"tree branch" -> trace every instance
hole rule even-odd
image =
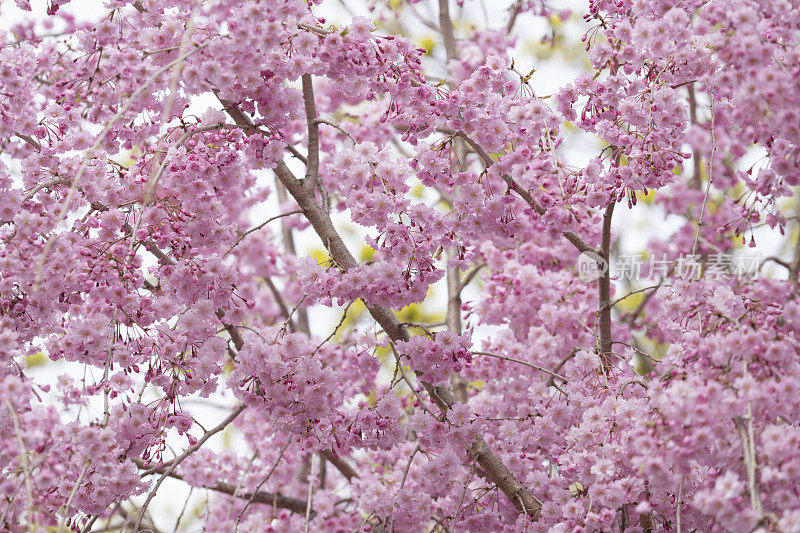
[[[276,164],[274,171],[281,182],[295,200],[339,267],[345,269],[356,266],[357,262],[334,227],[329,215],[320,208],[313,195],[308,193],[300,180],[299,181],[282,160]],[[525,486],[520,483],[492,451],[482,436],[478,436],[468,450],[486,472],[488,476],[519,510],[534,520],[538,519],[542,504]],[[367,309],[393,341],[409,340],[410,336],[395,315],[388,308],[367,305]],[[449,409],[456,401],[451,392],[447,389],[422,381],[423,385],[434,402],[443,410]],[[252,121],[247,118],[245,126]],[[236,121],[235,115],[230,116]]]
[[[356,470],[342,458],[330,450],[325,450],[319,454],[333,465],[347,480],[349,482],[354,478],[360,478]]]
[[[535,200],[529,191],[519,185],[512,177],[505,174],[501,174],[501,178],[505,181],[509,189],[518,194],[539,216],[543,216],[547,210]],[[484,149],[476,142],[469,137],[462,131],[454,133],[463,138],[478,155],[482,160],[487,168],[491,167],[495,162]],[[594,248],[590,246],[578,235],[571,231],[566,231],[561,234],[581,252],[591,251],[596,252]]]
[[[759,521],[763,516],[763,509],[758,485],[757,464],[754,441],[752,434],[752,416],[748,415],[748,422],[746,426],[743,416],[734,416],[733,421],[740,438],[743,452],[743,460],[748,480],[749,491],[751,503],[751,508]]]
[[[550,379],[559,378],[565,382],[568,381],[564,376],[537,365],[518,359],[488,352],[474,351],[473,354],[478,355],[482,355],[522,365],[539,371],[549,375]]]
[[[235,408],[232,413],[219,424],[206,432],[196,443],[188,448],[180,455],[175,458],[162,470],[162,474],[154,486],[150,491],[138,514],[134,527],[134,531],[139,531],[145,511],[155,495],[158,489],[166,477],[171,476],[178,465],[201,447],[210,437],[226,428],[241,412],[245,410],[246,406],[242,404]],[[232,494],[234,494],[236,488],[231,485]]]
[[[609,368],[611,361],[612,342],[611,335],[611,315],[610,294],[611,285],[610,278],[610,256],[611,224],[615,203],[612,201],[606,208],[603,219],[603,223],[600,252],[601,259],[605,262],[605,270],[598,280],[599,308],[599,352],[605,368]]]
[[[304,184],[308,190],[313,192],[315,187],[319,190],[322,200],[322,205],[327,213],[329,210],[329,200],[326,192],[321,182],[319,171],[320,158],[319,137],[319,124],[315,102],[312,78],[310,74],[302,74],[302,88],[308,134],[307,160],[305,178]]]
[[[554,386],[554,380],[558,373],[568,361],[574,357],[582,349],[576,347],[571,350],[569,354],[562,359],[559,363],[553,370],[547,382],[547,386]]]
[[[456,57],[456,43],[453,31],[453,25],[449,10],[449,0],[438,0],[439,8],[439,26],[442,34],[446,53],[447,61]]]
[[[324,213],[311,195],[307,193],[301,182],[291,172],[283,161],[279,161],[275,169],[277,175],[288,191],[298,203],[318,235],[326,245],[333,259],[340,268],[345,269],[355,267],[357,263],[333,225],[328,215]],[[484,469],[491,480],[500,488],[519,510],[528,514],[533,518],[537,518],[541,508],[541,502],[532,495],[529,490],[516,480],[506,466],[496,457],[482,437],[478,437],[470,447],[470,451]],[[409,334],[392,312],[384,307],[367,305],[368,310],[394,342],[410,340]],[[451,392],[445,388],[435,386],[425,381],[421,382],[439,409],[448,410],[456,401]]]
[[[294,498],[283,496],[277,493],[272,493],[261,491],[256,491],[251,493],[236,491],[237,487],[228,483],[218,481],[213,485],[203,485],[204,488],[246,500],[255,503],[267,504],[276,507],[286,509],[299,514],[304,514],[306,510],[306,501]],[[177,480],[186,481],[181,475],[170,471],[167,476]],[[147,464],[142,460],[134,457],[133,462],[141,468],[146,468]],[[168,467],[161,467],[154,470],[153,473],[160,473],[163,475],[166,471]]]

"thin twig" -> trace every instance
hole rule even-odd
[[[302,210],[294,210],[289,212],[280,214],[272,217],[260,224],[251,228],[243,233],[229,248],[223,255],[224,256],[231,252],[246,236],[254,232],[259,230],[271,222],[278,219],[292,215],[302,213]]]
[[[470,483],[475,472],[475,462],[473,462],[471,467],[470,474],[464,486],[464,489],[461,496],[455,512],[451,521],[451,529],[455,530],[455,522],[459,513],[467,492]]]
[[[685,478],[685,474],[681,476],[677,501],[676,516],[676,521],[677,533],[682,533],[681,514],[683,498],[683,494]]]
[[[253,502],[255,495],[259,492],[261,488],[269,479],[279,464],[286,450],[292,441],[292,435],[290,435],[286,443],[281,450],[275,462],[266,475],[255,488],[243,508],[238,515],[236,521],[234,533],[238,532],[239,523],[246,510]]]
[[[186,449],[186,451],[171,461],[164,469],[163,473],[149,493],[138,514],[134,527],[134,531],[139,531],[140,525],[146,509],[154,497],[157,491],[164,479],[174,472],[178,465],[201,447],[210,437],[226,428],[241,412],[245,410],[246,406],[242,404],[235,408],[232,413],[219,424],[205,433],[195,444]]]
[[[713,179],[713,166],[716,149],[715,126],[715,115],[714,88],[709,89],[710,100],[711,124],[710,131],[712,146],[709,162],[709,171],[708,180],[699,218],[691,254],[695,254],[696,248],[701,231],[705,210],[708,202]]]
[[[23,440],[17,414],[9,400],[6,398],[5,403],[12,419],[13,424],[18,445],[20,449],[23,473],[28,501],[26,512],[27,515],[28,529],[32,531],[32,527],[31,518],[33,506],[33,493],[30,475],[28,457],[28,453]]]
[[[311,455],[310,460],[310,470],[308,478],[308,492],[306,509],[305,518],[305,525],[304,529],[305,533],[309,532],[310,521],[311,517],[311,509],[313,493],[314,477],[314,455]]]
[[[403,473],[400,485],[398,491],[402,491],[404,487],[411,465],[415,456],[420,449],[420,445],[418,443],[410,455]],[[390,532],[394,532],[395,518],[395,513],[393,509],[391,524],[389,530]]]
[[[479,351],[473,351],[472,355],[483,355],[523,365],[547,374],[551,376],[551,378],[559,378],[565,382],[568,381],[564,376],[540,366],[521,360],[510,357],[492,353]]]
[[[258,450],[256,450],[248,462],[243,470],[235,487],[233,497],[238,497],[246,476],[251,467],[253,463],[257,458],[259,454]],[[234,507],[230,507],[227,517],[229,518]]]
[[[416,453],[420,451],[420,446],[418,443],[417,445],[410,455],[408,462],[404,470],[399,489],[400,488],[402,490],[405,484],[412,463]]]
[[[189,501],[192,495],[193,491],[195,487],[194,486],[190,486],[188,495],[185,500],[181,510],[177,518],[174,526],[173,531],[178,531],[179,529],[180,523],[185,512],[188,506]]]
[[[56,533],[62,533],[64,527],[69,514],[74,497],[90,464],[89,458],[87,457],[84,465],[71,491],[65,506],[62,518]]]
[[[660,283],[658,284],[631,291],[607,304],[609,307],[613,308],[617,304],[635,294],[643,292],[650,290],[654,290],[659,288],[663,285]],[[670,287],[672,285],[666,285],[666,287]]]
[[[111,364],[111,360],[116,332],[118,308],[114,308],[111,324],[111,328],[104,367],[103,381],[104,399],[104,412],[102,426],[104,427],[107,425],[110,414],[109,403],[109,376]]]

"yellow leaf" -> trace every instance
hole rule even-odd
[[[420,48],[424,48],[426,51],[425,55],[430,55],[436,44],[436,42],[433,38],[429,36],[425,36],[418,40]]]
[[[364,262],[372,260],[375,253],[374,249],[367,245],[363,245],[360,251],[360,261]]]
[[[47,355],[41,352],[36,353],[32,354],[25,357],[26,364],[28,368],[43,366],[50,362],[50,360]]]
[[[629,295],[623,299],[618,302],[615,307],[622,312],[630,312],[637,308],[637,307],[645,297],[646,292],[637,292]]]
[[[647,192],[640,191],[636,191],[636,197],[638,202],[648,205],[652,205],[655,200],[656,191],[652,190],[648,190]]]
[[[326,250],[319,248],[313,248],[308,254],[313,258],[320,264],[327,264],[330,260],[329,256]]]

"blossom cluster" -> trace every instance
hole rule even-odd
[[[427,2],[437,16],[429,21],[421,1],[365,2],[363,18],[337,12],[336,2],[316,0],[111,0],[91,23],[80,22],[68,0],[50,1],[47,16],[26,16],[28,1],[0,5],[20,16],[0,46],[0,530],[157,528],[215,531],[630,531],[800,531],[800,255],[797,208],[787,201],[800,183],[798,105],[800,98],[800,5],[797,0],[590,0],[579,14],[547,0],[509,1],[504,25],[474,24],[475,1]],[[607,266],[631,225],[619,216],[648,213],[647,238],[668,224],[674,232],[645,244],[659,275],[647,286],[630,276],[613,277]],[[749,244],[758,275],[685,275],[688,262],[713,274],[719,258],[744,257]],[[576,73],[548,95],[537,85],[561,52]],[[179,497],[200,503],[200,512],[155,517],[154,499],[171,503]],[[163,488],[167,477],[187,490],[179,495]],[[595,276],[587,280],[579,267],[587,256]],[[531,65],[529,50],[550,50]]]

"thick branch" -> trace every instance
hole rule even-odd
[[[700,190],[702,185],[701,166],[701,158],[700,151],[696,148],[694,148],[692,153],[693,165],[693,173],[691,182],[691,186],[695,189]],[[694,84],[690,83],[687,87],[688,95],[689,110],[690,124],[697,124],[697,104],[695,95]]]
[[[439,25],[443,38],[448,61],[456,57],[456,43],[453,30],[453,25],[449,10],[449,0],[439,0]]]
[[[461,318],[461,306],[462,302],[460,294],[461,290],[460,272],[457,267],[447,269],[447,276],[448,304],[446,318],[446,322],[449,329],[460,335],[462,329]]]
[[[302,86],[308,133],[308,153],[307,157],[308,161],[306,171],[306,186],[310,189],[314,186],[319,174],[319,129],[313,89],[313,82],[310,74],[302,74]]]
[[[329,462],[346,478],[348,482],[355,478],[359,478],[357,471],[342,458],[336,455],[331,450],[327,450],[320,453],[328,462]]]
[[[461,307],[462,303],[461,296],[461,290],[460,271],[458,267],[449,267],[446,273],[448,300],[446,319],[447,328],[457,334],[462,334]],[[459,402],[464,403],[468,400],[467,382],[459,373],[453,373],[450,378],[451,384],[453,388],[455,396]]]
[[[600,356],[605,366],[608,367],[610,362],[610,355],[612,350],[611,327],[611,315],[610,294],[611,283],[610,278],[610,258],[611,222],[615,203],[613,202],[608,205],[604,214],[600,253],[601,258],[605,263],[605,269],[598,281],[599,301],[599,311]]]

